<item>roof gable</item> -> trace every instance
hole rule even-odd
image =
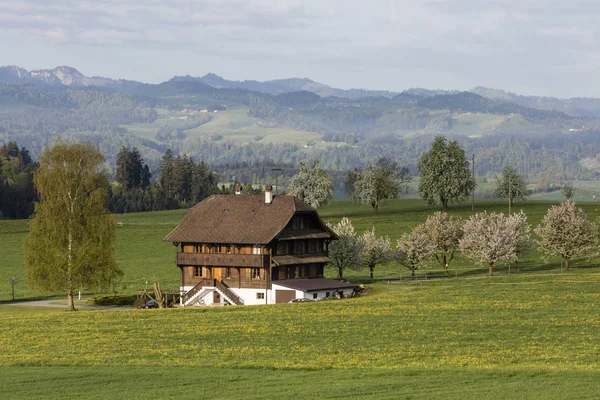
[[[181,223],[170,233],[165,237],[164,241],[179,242],[250,244],[268,244],[282,231],[296,212],[312,212],[316,214],[316,210],[303,202],[291,196],[275,196],[271,204],[265,204],[263,195],[213,195],[206,199],[189,210]]]

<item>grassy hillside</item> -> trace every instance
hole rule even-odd
[[[145,287],[145,283],[160,282],[163,288],[178,288],[180,279],[179,271],[174,265],[175,248],[169,243],[162,242],[163,238],[179,223],[187,210],[175,210],[162,212],[116,215],[114,220],[123,222],[123,227],[116,227],[116,239],[115,248],[117,261],[126,274],[117,289],[121,293],[129,293]],[[326,221],[334,224],[344,216],[350,217],[359,234],[375,226],[377,235],[389,235],[394,245],[401,234],[410,232],[412,227],[422,222],[433,212],[437,211],[437,207],[427,206],[419,199],[402,199],[388,202],[380,210],[380,214],[375,214],[371,208],[357,205],[349,201],[334,201],[319,212]],[[2,254],[2,264],[0,268],[0,300],[10,299],[9,276],[18,276],[24,280],[16,287],[17,298],[31,297],[41,295],[28,290],[26,286],[23,259],[22,241],[26,235],[28,228],[27,221],[19,221],[0,221],[0,254]],[[527,214],[531,225],[536,226],[552,202],[529,201],[515,206],[515,210],[523,209]],[[536,270],[554,268],[560,264],[558,258],[549,264],[542,260],[539,252],[536,251],[518,262],[522,270]],[[451,265],[454,275],[469,275],[475,273],[482,273],[488,268],[458,257]],[[396,278],[408,275],[409,270],[394,263],[384,266],[378,266],[374,273],[376,278]],[[484,210],[502,212],[507,212],[507,207],[503,201],[476,201],[476,212]],[[450,214],[466,219],[472,213],[470,204],[451,206]],[[595,220],[600,216],[600,211],[596,203],[579,203],[587,211],[590,219]],[[368,270],[362,271],[348,271],[347,276],[356,281],[368,281]],[[508,265],[500,264],[496,267],[499,273],[508,272]],[[437,273],[437,265],[432,265],[428,271],[429,275]],[[335,278],[335,270],[326,270],[329,275]],[[581,266],[590,262],[579,260]]]
[[[154,139],[157,131],[161,126],[165,126],[177,129],[182,129],[187,138],[213,138],[217,135],[222,135],[221,141],[227,141],[235,143],[250,143],[259,141],[265,143],[294,143],[304,145],[310,140],[317,142],[322,141],[322,134],[294,129],[280,123],[268,123],[260,119],[249,117],[247,109],[234,109],[209,114],[212,119],[208,122],[192,129],[184,129],[187,121],[186,117],[193,121],[194,115],[198,115],[196,111],[183,112],[179,111],[156,110],[159,117],[154,123],[137,123],[121,126],[131,133],[147,139]]]
[[[600,392],[600,320],[597,312],[600,305],[600,270],[583,261],[568,272],[560,272],[557,263],[546,265],[535,252],[521,263],[521,272],[509,274],[506,266],[499,265],[497,276],[485,277],[485,267],[458,259],[454,264],[456,276],[449,279],[407,280],[373,283],[369,295],[347,300],[261,306],[151,310],[81,311],[67,314],[61,309],[38,308],[0,304],[0,398],[56,399],[61,398],[220,398],[235,399],[306,398],[449,399],[596,398]],[[143,287],[146,281],[160,281],[163,287],[178,287],[179,275],[173,263],[174,247],[160,240],[181,220],[186,210],[154,213],[118,215],[116,255],[125,272],[122,293]],[[384,205],[379,214],[345,201],[336,201],[321,211],[326,221],[335,222],[345,215],[351,218],[360,233],[375,226],[378,233],[396,238],[435,211],[418,200],[397,200]],[[7,275],[23,275],[21,241],[27,231],[27,221],[0,221],[1,283],[3,298],[7,297]],[[532,224],[537,224],[551,203],[530,201],[523,205]],[[376,277],[405,276],[409,271],[396,265],[376,269]],[[507,211],[503,202],[478,202],[476,211]],[[472,213],[468,204],[451,208],[451,215],[466,217]],[[581,203],[592,219],[600,215],[595,204]],[[354,281],[367,279],[365,271],[349,275]],[[19,288],[19,295],[37,295]]]

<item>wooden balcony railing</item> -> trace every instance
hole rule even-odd
[[[227,267],[268,267],[270,264],[270,255],[254,255],[232,254],[223,254],[219,253],[215,254],[178,252],[176,256],[176,264],[186,266],[204,266]]]

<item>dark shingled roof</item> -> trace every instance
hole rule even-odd
[[[359,285],[326,278],[310,278],[308,279],[293,279],[272,281],[272,285],[278,285],[301,291],[330,290],[346,288],[358,288]]]
[[[164,241],[179,242],[248,244],[268,244],[282,231],[295,213],[300,212],[316,213],[315,209],[292,196],[275,196],[271,204],[265,204],[265,195],[243,195],[215,195],[211,196],[190,209],[180,224],[170,233],[165,237]],[[332,238],[336,235],[330,231]]]

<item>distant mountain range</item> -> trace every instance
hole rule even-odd
[[[90,86],[126,90],[142,85],[141,82],[120,79],[116,80],[102,77],[86,77],[76,69],[68,66],[59,66],[53,69],[37,70],[26,71],[26,69],[16,66],[4,66],[0,68],[0,82],[7,83],[27,83],[48,85],[55,86],[64,86],[85,87]]]
[[[209,86],[218,89],[239,89],[275,95],[301,91],[311,92],[322,97],[335,97],[353,100],[375,97],[382,97],[390,99],[400,96],[430,97],[456,94],[460,91],[431,90],[420,88],[413,88],[400,92],[381,90],[353,89],[339,89],[305,78],[293,78],[264,81],[248,80],[240,81],[228,80],[213,73],[210,73],[200,77],[187,76],[175,76],[168,82],[192,82]],[[121,91],[131,91],[146,85],[138,81],[97,77],[87,77],[75,68],[67,66],[60,66],[53,69],[35,70],[30,71],[17,66],[5,66],[0,68],[0,83],[27,83],[54,86],[85,87],[93,86]],[[575,117],[589,117],[600,118],[600,98],[579,98],[561,99],[553,97],[524,96],[502,90],[483,87],[476,87],[469,92],[491,99],[500,100],[539,110],[556,110]]]

